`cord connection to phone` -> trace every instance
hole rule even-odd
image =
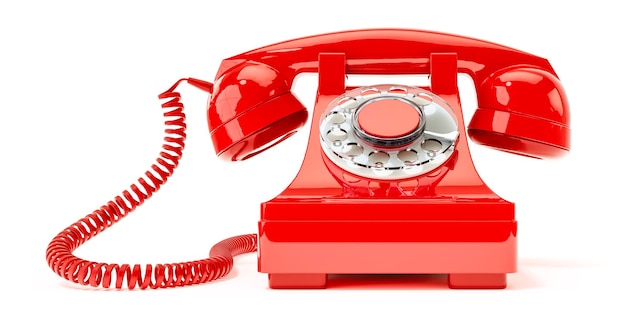
[[[122,219],[148,199],[162,186],[173,173],[178,164],[185,146],[186,130],[184,106],[180,99],[180,93],[174,91],[183,80],[200,89],[211,93],[213,89],[212,83],[192,78],[183,78],[176,82],[171,88],[159,95],[159,99],[170,99],[161,105],[165,121],[165,135],[162,149],[155,163],[130,187],[98,209],[66,228],[53,238],[46,251],[46,259],[51,269],[63,278],[78,284],[106,288],[151,289],[182,286],[204,283],[221,278],[228,274],[233,266],[233,257],[240,254],[257,251],[257,234],[251,234],[232,237],[224,240],[213,246],[209,253],[209,258],[194,261],[166,264],[145,265],[115,264],[102,263],[84,260],[73,255],[74,250],[95,236]]]

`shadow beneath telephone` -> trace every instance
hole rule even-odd
[[[448,274],[347,274],[334,274],[328,275],[327,286],[328,289],[374,290],[445,290],[450,289],[448,285]],[[539,288],[540,284],[523,270],[514,274],[516,279],[511,279],[512,274],[507,276],[509,276],[507,289],[517,290],[522,289]]]
[[[443,290],[448,289],[448,274],[329,274],[326,289],[371,290]],[[545,287],[549,282],[543,283],[537,276],[536,269],[547,269],[554,270],[589,267],[598,265],[592,263],[574,260],[556,259],[521,259],[518,265],[518,272],[506,275],[508,281],[506,290],[524,290]],[[66,281],[60,281],[59,284],[65,288],[96,291],[117,291],[120,289],[109,289],[84,286]],[[218,283],[237,278],[240,274],[235,265],[228,274],[217,280],[208,283]],[[201,284],[188,286],[186,288],[202,286]],[[128,290],[126,287],[121,290]]]
[[[435,290],[448,289],[448,274],[358,274],[333,274],[328,276],[327,285],[327,289],[352,289],[356,290],[377,289],[390,289],[400,290],[405,289],[409,290],[422,289]],[[574,260],[556,259],[521,259],[518,265],[518,271],[507,275],[507,285],[506,290],[523,290],[546,287],[549,282],[543,282],[538,278],[537,270],[547,269],[554,270],[594,266],[594,264]]]
[[[448,289],[446,274],[333,274],[328,275],[327,286],[328,289],[405,289],[409,290],[420,289]]]

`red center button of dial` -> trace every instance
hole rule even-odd
[[[358,117],[358,125],[367,134],[380,138],[398,138],[409,134],[416,130],[420,122],[420,116],[417,110],[410,104],[400,100],[392,99],[376,100],[366,105],[359,110]]]

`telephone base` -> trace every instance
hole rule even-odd
[[[269,284],[272,289],[325,288],[327,274],[449,274],[448,287],[455,289],[501,289],[506,287],[506,274],[516,272],[517,268],[516,252],[517,244],[516,236],[512,232],[516,226],[516,221],[492,221],[487,223],[467,221],[449,223],[447,231],[454,228],[475,231],[491,223],[494,227],[487,230],[494,236],[490,239],[460,241],[456,238],[448,238],[456,241],[437,240],[429,236],[421,238],[405,236],[411,228],[420,237],[446,225],[435,221],[389,222],[319,222],[268,222],[260,223],[261,229],[259,240],[259,272],[269,273]],[[344,229],[350,238],[339,236],[333,230]],[[389,234],[379,241],[367,234]],[[497,230],[509,232],[508,236],[502,233],[493,233]],[[328,234],[336,235],[337,239],[332,240]],[[296,236],[303,233],[310,235],[306,237]],[[364,233],[363,228],[370,229]],[[395,240],[388,235],[396,236]],[[425,233],[419,232],[425,228]]]
[[[262,215],[259,225],[259,272],[270,274],[270,288],[324,288],[327,274],[449,274],[449,288],[498,289],[506,287],[506,274],[517,272],[517,224],[512,203],[497,199],[378,199],[374,201],[366,201],[359,199],[310,199],[304,200],[275,199],[263,204]]]

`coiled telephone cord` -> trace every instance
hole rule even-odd
[[[139,289],[173,287],[204,283],[221,278],[230,272],[233,266],[233,257],[240,254],[257,251],[257,236],[253,234],[237,236],[223,240],[212,247],[208,258],[195,261],[167,264],[148,264],[144,266],[138,265],[101,263],[84,260],[73,255],[74,250],[127,215],[152,196],[167,180],[173,173],[182,155],[186,133],[184,107],[180,100],[181,95],[173,90],[183,81],[211,93],[213,84],[192,78],[178,80],[169,90],[159,95],[159,99],[172,98],[161,105],[164,111],[165,125],[165,142],[155,163],[131,186],[106,204],[63,230],[49,243],[46,253],[47,264],[60,276],[72,282],[93,287]]]

